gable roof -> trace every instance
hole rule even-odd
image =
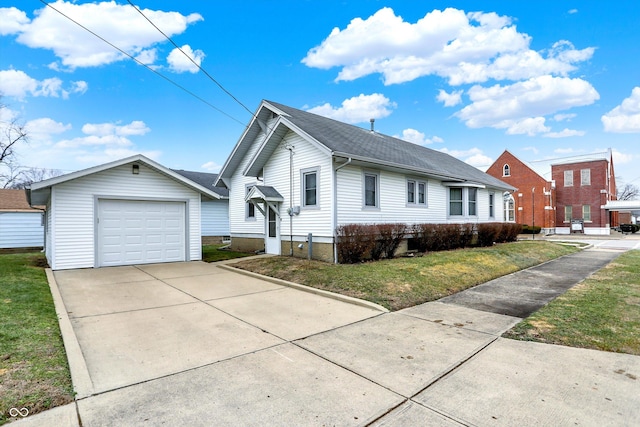
[[[180,183],[193,190],[213,199],[219,199],[223,197],[214,190],[216,189],[207,188],[189,179],[158,163],[153,161],[142,155],[138,154],[133,156],[63,175],[38,182],[32,183],[27,190],[27,196],[31,205],[46,204],[52,186],[80,178],[124,165],[137,163],[143,164],[161,174]]]
[[[509,163],[504,157],[510,156],[525,167],[527,168],[537,175],[543,180],[549,182],[551,179],[544,176],[544,175],[540,169],[535,167],[528,162],[523,160],[516,156],[508,150],[505,150],[487,170],[488,170],[495,166],[499,166],[500,169],[502,169],[504,165],[500,165],[500,163]],[[513,165],[508,165],[511,167]],[[549,174],[550,176],[550,169]]]
[[[224,198],[228,198],[229,194],[229,190],[225,188],[219,187],[215,187],[215,183],[218,178],[218,174],[212,173],[208,173],[195,171],[191,171],[172,169],[175,172],[181,175],[186,178],[191,180],[200,185],[206,188],[211,189]]]
[[[41,209],[32,208],[28,203],[25,190],[19,189],[0,189],[0,212],[39,212]]]
[[[248,150],[252,142],[263,129],[269,135],[244,172],[248,174],[257,174],[275,148],[273,144],[268,144],[270,138],[275,138],[276,145],[284,136],[283,127],[293,130],[304,138],[325,148],[331,156],[349,159],[359,162],[401,170],[411,173],[429,176],[446,181],[475,183],[505,190],[514,190],[511,186],[450,155],[389,136],[270,101],[263,102],[221,171],[219,180],[223,181],[233,173]],[[268,130],[265,123],[272,113],[280,115]]]

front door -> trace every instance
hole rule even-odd
[[[281,255],[280,230],[280,223],[279,218],[275,210],[271,206],[267,206],[267,217],[265,235],[265,252],[268,254]]]

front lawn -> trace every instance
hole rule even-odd
[[[73,401],[73,392],[68,364],[50,291],[44,269],[46,262],[43,255],[39,253],[27,253],[23,254],[0,254],[0,425],[8,421],[10,408],[20,409],[25,408],[32,414]]]
[[[421,257],[407,257],[357,264],[332,264],[282,256],[239,261],[232,266],[269,276],[374,302],[394,311],[441,298],[490,280],[580,250],[575,247],[540,241],[522,241],[496,245],[492,247],[433,252]]]
[[[635,250],[624,253],[613,262],[530,316],[504,335],[509,338],[534,341],[640,355],[640,251]]]
[[[202,255],[203,261],[211,263],[211,262],[215,262],[244,257],[255,255],[256,254],[234,251],[225,248],[229,245],[223,244],[216,245],[202,245]]]

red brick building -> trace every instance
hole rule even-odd
[[[537,172],[529,165],[519,159],[507,150],[489,167],[486,173],[503,181],[518,189],[507,197],[506,204],[505,219],[530,226],[540,226],[545,234],[553,233],[555,229],[556,214],[554,210],[555,202],[555,190],[553,184]],[[509,212],[511,205],[513,209]]]
[[[580,227],[575,221],[583,221],[585,234],[609,234],[610,227],[618,225],[618,212],[611,212],[601,208],[612,200],[616,200],[616,186],[612,158],[608,158],[596,159],[588,161],[554,164],[552,166],[552,179],[556,182],[557,188],[556,219],[556,234],[568,234]]]
[[[616,190],[615,177],[611,152],[559,159],[534,166],[519,159],[507,150],[488,168],[487,173],[517,188],[510,196],[514,206],[514,215],[504,217],[518,223],[543,227],[543,233],[568,234],[572,232],[583,232],[587,234],[610,234],[610,227],[618,226],[618,214],[601,208],[609,201],[616,199]]]

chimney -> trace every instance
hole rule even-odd
[[[370,119],[371,127],[371,131],[372,133],[375,132],[374,125],[375,119],[373,118]]]

